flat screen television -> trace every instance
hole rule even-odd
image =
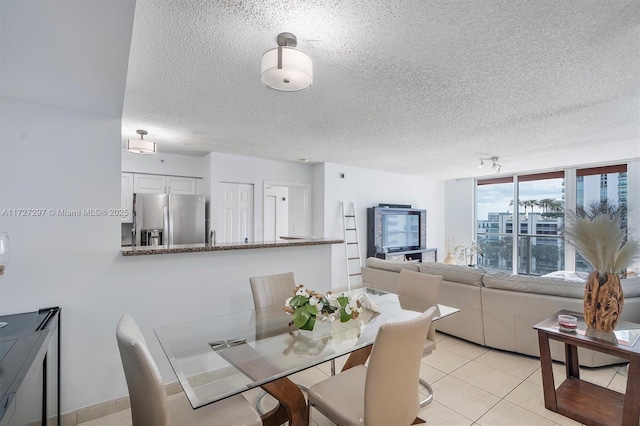
[[[389,252],[415,250],[426,247],[426,210],[419,209],[376,207],[368,209],[368,225],[369,229],[368,246],[368,255],[375,255],[376,252]]]
[[[403,212],[383,212],[382,217],[382,245],[389,250],[415,249],[420,247],[420,220],[419,212],[405,211]]]

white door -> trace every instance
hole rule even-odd
[[[217,236],[217,242],[235,243],[244,242],[245,238],[249,241],[253,241],[253,213],[254,207],[253,196],[254,190],[253,185],[221,182],[221,209],[219,229]]]
[[[290,236],[289,227],[289,188],[280,186],[268,186],[265,188],[264,225],[264,241],[271,241],[279,240],[281,236]]]

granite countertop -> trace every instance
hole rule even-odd
[[[214,245],[202,244],[190,244],[167,246],[148,246],[122,247],[122,256],[128,256],[149,255],[200,252],[223,251],[234,250],[257,249],[287,247],[338,244],[344,243],[344,239],[333,239],[306,237],[308,238],[293,237],[295,238],[278,241],[256,241],[244,243],[240,242],[228,243],[218,243]]]

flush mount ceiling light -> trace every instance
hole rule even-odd
[[[147,155],[156,153],[156,143],[142,139],[148,132],[144,130],[137,130],[136,133],[140,135],[140,139],[128,139],[127,146],[127,150],[133,153]]]
[[[262,82],[271,89],[288,92],[305,90],[311,86],[313,82],[313,65],[311,57],[303,51],[296,48],[297,44],[296,36],[290,33],[280,33],[277,38],[278,47],[270,50],[263,54],[261,61],[261,74]]]
[[[499,157],[497,156],[491,156],[493,157],[485,158],[480,158],[480,163],[479,168],[482,168],[484,164],[484,160],[490,161],[492,162],[491,167],[492,169],[496,170],[496,174],[500,172],[502,166],[498,163]]]

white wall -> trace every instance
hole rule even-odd
[[[291,186],[289,189],[288,235],[301,236],[309,236],[312,226],[310,216],[314,213],[310,211],[308,216],[303,213],[312,209],[308,208],[311,204],[311,195],[309,194],[308,199],[305,200],[305,188]]]
[[[414,208],[427,209],[427,246],[438,248],[439,262],[442,258],[444,249],[445,197],[443,181],[423,177],[404,175],[326,163],[323,170],[324,219],[323,224],[324,236],[328,238],[343,238],[344,233],[340,205],[341,200],[347,203],[354,202],[356,207],[356,216],[361,255],[363,262],[366,257],[367,234],[366,209],[382,203],[411,204]],[[332,284],[334,288],[347,286],[345,253],[344,246],[335,245],[332,249]],[[340,178],[340,173],[344,173],[344,178]]]
[[[444,223],[444,238],[450,240],[453,245],[470,245],[474,238],[475,228],[475,183],[474,179],[461,179],[457,180],[450,180],[445,182],[445,214],[446,220]],[[447,254],[444,249],[439,259],[443,259]]]
[[[324,191],[325,165],[323,164],[316,164],[312,166],[312,182],[311,207],[313,212],[317,211],[324,213],[325,209]],[[312,225],[311,234],[312,236],[321,237],[325,235],[324,230],[324,214],[312,214],[312,219],[311,217]]]
[[[174,381],[175,377],[153,333],[154,327],[253,307],[248,276],[295,271],[297,280],[321,291],[330,289],[331,246],[321,246],[132,257],[122,257],[120,251],[120,220],[116,217],[65,217],[51,216],[45,213],[44,217],[19,217],[0,215],[0,229],[9,232],[12,246],[11,260],[0,284],[0,314],[32,311],[44,306],[62,306],[62,411],[66,412],[125,395],[127,391],[115,337],[115,328],[121,313],[128,312],[138,321],[165,381]],[[3,124],[0,130],[0,209],[39,208],[45,209],[118,208],[120,203],[121,137],[121,120],[76,111],[2,99],[0,108]]]

